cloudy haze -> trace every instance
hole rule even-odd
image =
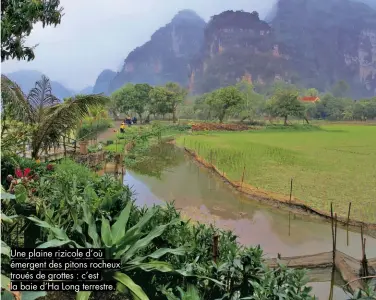
[[[211,16],[226,10],[258,11],[261,17],[265,17],[276,0],[146,0],[134,1],[128,0],[60,0],[65,14],[62,19],[62,23],[55,28],[36,25],[27,41],[28,46],[39,44],[35,51],[36,58],[33,62],[19,61],[8,61],[2,64],[2,72],[7,73],[19,70],[30,69],[43,72],[53,80],[58,81],[72,89],[79,90],[89,85],[93,85],[100,72],[104,69],[118,70],[129,52],[149,40],[154,31],[168,23],[179,10],[186,9],[192,9],[207,21]]]

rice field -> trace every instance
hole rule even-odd
[[[215,132],[182,136],[178,138],[177,143],[191,149],[226,173],[228,177],[235,181],[240,181],[245,167],[244,182],[267,191],[288,195],[290,191],[290,179],[293,178],[293,195],[312,207],[329,212],[331,202],[333,202],[334,209],[337,214],[346,217],[349,203],[352,201],[351,218],[367,222],[376,223],[376,126],[326,125],[315,130],[307,131],[266,130],[241,132]]]

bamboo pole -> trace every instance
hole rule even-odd
[[[289,203],[291,207],[292,194],[293,184],[293,178],[291,178],[290,183],[290,190]],[[289,228],[289,233],[288,233],[290,237],[291,231],[291,212],[289,209],[289,220],[288,224]]]
[[[331,279],[331,284],[330,291],[329,300],[333,300],[333,299],[334,293],[333,295],[334,279],[336,266],[335,261],[336,256],[336,252],[337,232],[337,214],[335,213],[333,219],[333,207],[331,202],[331,210],[332,230],[333,250],[333,261]]]
[[[349,205],[347,219],[347,246],[349,246],[349,224],[350,218],[351,204],[352,204],[350,201]]]
[[[243,187],[244,178],[245,174],[246,166],[244,165],[242,176],[241,183],[241,190]]]
[[[218,241],[219,237],[216,233],[213,237],[213,260],[216,264],[217,261],[218,255]]]
[[[332,253],[333,257],[333,264],[335,264],[335,246],[334,242],[335,238],[334,227],[333,208],[333,206],[332,201],[330,206],[331,212],[331,221],[332,237],[332,243],[333,255]]]
[[[362,276],[368,276],[368,261],[367,261],[365,248],[366,244],[366,238],[364,238],[363,230],[363,226],[361,226],[361,237],[362,255],[362,261],[361,259],[362,267]]]

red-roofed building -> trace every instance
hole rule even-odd
[[[303,102],[310,103],[314,103],[321,100],[320,99],[318,96],[303,96],[305,97],[300,97],[299,100]]]

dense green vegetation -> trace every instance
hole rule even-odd
[[[308,110],[298,99],[302,92],[293,86],[279,85],[270,90],[256,90],[245,80],[234,86],[222,87],[191,102],[186,99],[187,90],[175,82],[153,87],[147,84],[130,84],[114,92],[110,99],[101,95],[81,95],[61,101],[54,96],[48,78],[42,77],[26,97],[15,83],[2,75],[1,174],[2,183],[1,200],[2,245],[1,249],[2,299],[36,299],[40,297],[88,300],[92,295],[97,299],[112,299],[117,296],[124,299],[174,299],[272,300],[283,299],[298,300],[313,299],[304,270],[294,270],[281,265],[271,270],[265,264],[260,246],[245,247],[236,243],[236,237],[231,231],[222,231],[214,227],[184,220],[172,204],[148,208],[136,206],[136,199],[130,188],[111,175],[99,176],[88,168],[65,158],[57,164],[39,162],[40,153],[63,143],[65,149],[67,138],[88,139],[109,126],[107,110],[116,113],[136,113],[142,119],[170,114],[175,124],[182,104],[192,107],[193,115],[199,115],[208,120],[217,120],[221,123],[230,118],[253,122],[264,115],[283,118],[286,126],[289,117],[306,118]],[[361,155],[357,161],[372,177],[375,173],[369,169],[373,162],[374,128],[352,130],[343,127],[343,135],[327,128],[303,134],[313,134],[306,150],[301,144],[302,136],[300,131],[286,133],[292,128],[284,126],[276,130],[267,130],[254,133],[217,134],[193,135],[185,137],[186,146],[198,150],[200,155],[213,158],[213,147],[216,163],[232,176],[237,177],[245,162],[251,164],[252,172],[246,179],[253,184],[255,176],[261,180],[268,176],[262,172],[266,168],[280,175],[282,171],[289,175],[303,174],[303,169],[326,175],[332,171],[333,162],[342,166],[340,174],[349,183],[358,169],[347,163],[353,159],[346,153],[339,155],[336,142],[353,148],[352,138],[365,147],[360,150],[347,151]],[[36,247],[105,248],[106,258],[121,259],[121,270],[106,272],[106,279],[117,281],[117,291],[111,294],[80,292],[76,294],[53,295],[45,292],[19,293],[9,291],[10,249],[14,247]],[[33,49],[24,46],[22,38],[30,34],[33,24],[41,20],[44,25],[59,24],[62,12],[57,1],[2,1],[2,61],[12,57],[34,59]],[[130,127],[123,134],[115,133],[115,152],[122,152],[127,144],[126,165],[139,171],[158,176],[165,167],[178,163],[173,157],[161,160],[155,159],[155,152],[162,151],[162,141],[189,129],[186,125],[163,126],[155,122],[152,126]],[[342,112],[342,107],[351,107],[346,97],[346,87],[341,81],[324,100],[324,111],[329,111],[332,118],[374,118],[374,99],[361,101],[362,110],[349,109],[353,114]],[[163,52],[166,46],[163,42],[158,44],[165,60],[184,69],[200,45],[191,43],[197,35],[187,30],[187,19],[197,21],[197,17],[186,11],[181,13],[172,26],[179,31],[185,31],[189,37],[184,61],[179,63],[170,53]],[[354,299],[375,297],[374,291],[370,288],[355,294]],[[141,64],[143,57],[132,51],[127,62]],[[361,190],[363,198],[358,197],[372,210],[373,205],[368,194]],[[21,158],[17,153],[26,151],[26,144],[31,144],[31,158]],[[322,117],[322,111],[318,110],[320,103],[310,108],[311,116]],[[276,181],[276,185],[269,184],[264,188],[282,189],[282,179]],[[116,76],[115,86],[128,77],[121,73]],[[358,179],[356,187],[367,190],[367,183]],[[340,196],[342,191],[328,189],[330,197]],[[172,48],[176,56],[182,55],[182,50],[174,44]],[[172,72],[168,75],[182,82],[179,74]],[[312,205],[322,204],[311,195]],[[318,180],[334,180],[330,177],[320,176]],[[107,150],[113,150],[114,144],[108,143]],[[198,29],[204,24],[202,20],[195,25]],[[298,197],[302,191],[301,185],[296,192]],[[153,77],[153,83],[164,81]],[[171,41],[171,35],[162,34]],[[317,148],[321,142],[326,148]],[[254,21],[259,16],[253,13]],[[363,218],[372,218],[366,213]]]
[[[376,176],[374,165],[376,161],[376,126],[329,125],[319,128],[306,125],[306,130],[298,126],[293,127],[275,126],[265,130],[231,133],[212,133],[188,135],[177,140],[179,144],[194,150],[208,161],[212,161],[219,169],[227,174],[233,181],[240,181],[245,167],[244,181],[258,188],[271,192],[276,192],[283,195],[288,195],[290,178],[294,179],[293,195],[308,205],[320,210],[328,212],[331,201],[339,215],[346,217],[349,202],[352,202],[352,217],[362,221],[376,223],[375,213],[376,209],[374,198],[374,185],[370,179]]]
[[[320,94],[315,88],[299,89],[294,85],[285,83],[281,81],[275,82],[270,88],[261,89],[251,84],[246,80],[242,80],[234,86],[228,86],[197,97],[186,97],[186,91],[175,84],[169,83],[164,86],[151,87],[145,84],[132,85],[128,84],[111,95],[112,103],[112,109],[118,113],[138,114],[141,120],[149,121],[151,117],[165,119],[166,114],[175,120],[177,116],[183,119],[194,119],[223,122],[229,120],[258,124],[264,123],[267,118],[270,122],[274,122],[281,117],[286,125],[290,119],[310,121],[314,119],[318,120],[341,121],[364,121],[376,118],[376,97],[355,101],[344,96],[348,88],[347,84],[341,81],[333,85],[331,93]],[[299,99],[309,96],[319,97],[320,101],[312,102],[304,102]]]
[[[39,169],[28,169],[28,174],[21,182],[15,184],[9,175],[4,187],[14,194],[14,199],[2,193],[2,213],[11,217],[13,225],[28,219],[42,227],[38,237],[40,247],[66,246],[104,247],[113,249],[114,257],[122,259],[122,271],[112,275],[120,283],[119,292],[137,299],[166,299],[166,295],[171,298],[180,289],[185,291],[194,286],[201,299],[213,299],[217,298],[232,299],[236,294],[238,299],[252,295],[258,299],[277,299],[281,293],[293,299],[311,299],[309,293],[310,289],[305,287],[304,271],[291,271],[284,267],[269,271],[263,264],[262,251],[259,247],[245,248],[237,244],[231,232],[223,232],[207,225],[193,225],[186,221],[182,221],[179,214],[171,204],[166,207],[139,208],[134,204],[130,190],[120,182],[108,175],[100,177],[84,167],[69,161],[64,161],[60,164],[39,166]],[[4,242],[10,247],[14,246],[11,238],[18,234],[13,226],[2,224]],[[7,164],[24,171],[28,161],[14,157],[12,161],[7,157]],[[41,209],[32,217],[19,210],[19,206],[41,205]],[[215,234],[219,235],[219,243],[218,254],[214,254],[216,262],[213,262],[212,241]],[[9,276],[9,260],[2,259],[2,273]],[[16,240],[23,245],[22,233]],[[2,178],[7,177],[6,173],[2,173]],[[18,171],[13,176],[17,178]],[[2,221],[9,219],[2,217]]]

